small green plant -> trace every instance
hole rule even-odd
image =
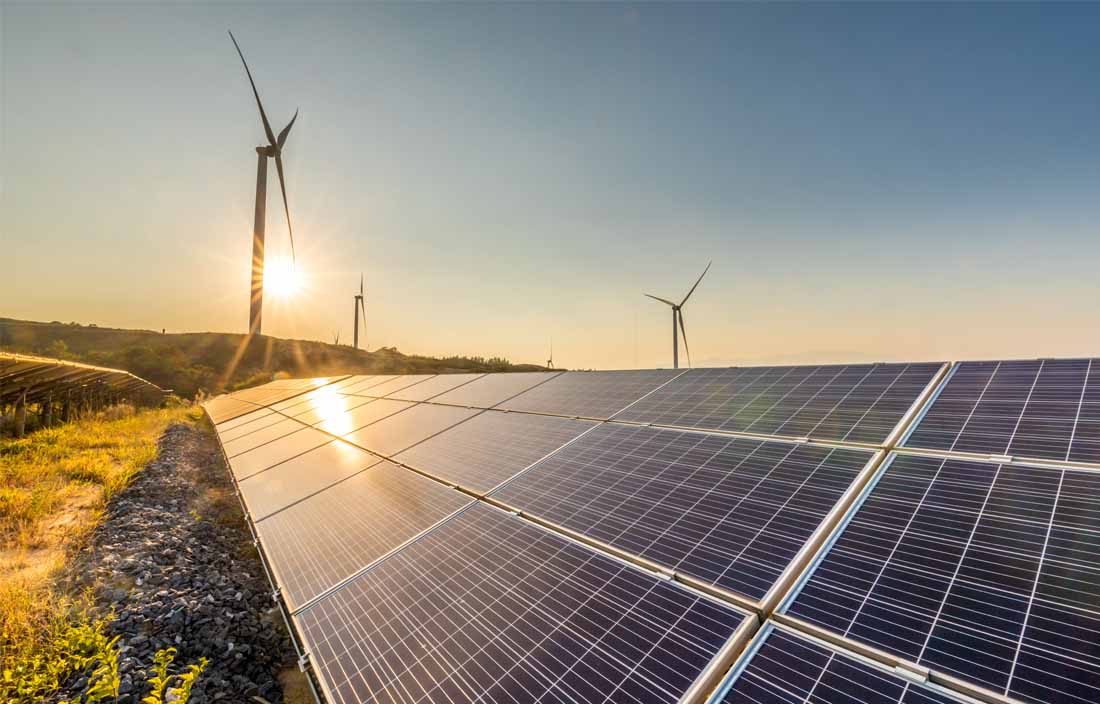
[[[177,652],[175,647],[158,650],[154,657],[153,675],[149,678],[148,682],[151,688],[149,694],[141,700],[142,704],[163,704],[165,691],[170,678],[168,674],[168,668],[174,659]]]
[[[173,701],[177,704],[184,704],[188,701],[195,682],[205,669],[208,663],[207,658],[203,657],[195,664],[188,665],[188,671],[177,676],[180,682],[179,687],[174,687],[169,690],[169,694],[173,696]]]
[[[117,643],[120,637],[116,636],[103,645],[97,657],[98,664],[92,673],[90,685],[85,695],[88,702],[97,702],[110,698],[117,700],[119,695],[120,679],[118,664],[119,653]]]

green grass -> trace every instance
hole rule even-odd
[[[61,592],[55,584],[68,556],[84,542],[102,517],[107,502],[156,456],[158,438],[172,421],[199,421],[202,411],[184,408],[142,411],[119,408],[57,428],[42,430],[20,440],[0,439],[0,702],[35,702],[54,690],[72,674],[102,660],[106,641],[102,632],[106,621],[93,615],[88,594],[71,595]]]

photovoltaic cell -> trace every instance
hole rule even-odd
[[[594,426],[595,422],[567,418],[489,411],[476,416],[397,455],[397,460],[469,489],[483,493],[488,491]]]
[[[436,376],[431,374],[422,374],[418,375],[400,375],[392,378],[381,383],[357,390],[353,393],[364,395],[378,397],[382,397],[418,384],[426,381]]]
[[[340,416],[368,403],[372,403],[374,399],[363,397],[333,393],[316,398],[305,404],[283,411],[301,423],[317,426],[328,421],[333,421]]]
[[[290,608],[296,609],[449,515],[471,503],[473,499],[457,491],[448,489],[426,478],[382,460],[377,464],[309,498],[258,522],[256,529]]]
[[[307,428],[307,426],[292,419],[286,418],[280,418],[277,422],[232,440],[223,439],[222,443],[226,456],[231,458],[300,430]]]
[[[761,600],[874,454],[869,451],[832,449],[813,445],[763,441],[641,426],[601,425],[500,488],[492,497],[514,508],[753,599]]]
[[[342,436],[412,407],[412,403],[392,400],[378,399],[359,406],[353,407],[348,411],[335,414],[317,423],[315,427],[331,434]]]
[[[244,479],[238,485],[250,514],[254,520],[260,520],[272,513],[322,490],[331,485],[381,461],[378,457],[344,442],[335,440]]]
[[[1100,472],[1007,465],[925,457],[895,456],[864,502],[786,610],[790,614],[913,661],[1018,699],[1036,702],[1100,702],[1100,529]]]
[[[674,370],[637,370],[631,371],[588,372],[566,372],[498,406],[503,409],[519,411],[603,419],[609,418],[682,372]]]
[[[692,369],[616,416],[620,420],[683,427],[875,444],[883,443],[943,365],[939,363],[880,364],[709,369]]]
[[[356,377],[354,382],[340,385],[337,389],[339,392],[349,394],[366,394],[373,388],[394,379],[399,378],[398,375],[371,375],[362,377]]]
[[[331,384],[328,387],[337,391],[343,391],[353,386],[358,386],[371,379],[387,378],[392,378],[393,375],[352,375]]]
[[[412,401],[424,401],[479,378],[484,374],[440,374],[431,379],[390,393],[386,397]]]
[[[1095,463],[1100,463],[1100,364],[1091,359],[1027,360],[959,363],[930,408],[903,444],[907,447]]]
[[[767,633],[763,642],[739,671],[735,679],[723,689],[715,704],[803,704],[809,702],[816,704],[968,704],[974,701],[951,693],[933,685],[918,684],[889,671],[785,630],[774,629]]]
[[[238,480],[242,480],[252,475],[331,441],[332,437],[305,426],[304,429],[296,431],[248,451],[234,456],[229,459],[231,469]]]
[[[458,514],[295,616],[307,647],[334,704],[366,702],[567,702],[588,703],[677,702],[743,620],[744,614],[583,547],[515,517],[479,504]]]
[[[229,420],[216,423],[215,428],[220,435],[241,426],[254,422],[260,418],[278,416],[269,409],[252,407],[252,411],[235,417]]]
[[[442,403],[480,408],[490,408],[522,392],[561,374],[561,372],[522,372],[514,373],[488,374],[478,379],[432,399],[433,403]]]
[[[250,414],[261,409],[258,405],[226,396],[222,396],[202,404],[215,424],[223,424],[245,415]]]
[[[229,428],[218,428],[219,436],[223,444],[239,439],[256,431],[264,429],[284,421],[286,417],[278,413],[258,412],[258,414],[248,414],[237,419],[248,418],[247,422],[238,423]]]
[[[343,436],[351,442],[383,455],[392,456],[407,448],[475,415],[481,411],[471,409],[421,404]]]

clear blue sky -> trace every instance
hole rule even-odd
[[[695,364],[1096,354],[1100,348],[1098,261],[1100,254],[1100,5],[285,5],[0,3],[0,179],[0,315],[160,329],[244,331],[256,155],[263,131],[226,28],[235,30],[277,131],[301,107],[286,153],[288,186],[306,292],[268,305],[264,330],[277,335],[349,340],[357,273],[366,271],[370,346],[392,345],[409,352],[503,355],[517,361],[543,361],[550,336],[560,365],[608,368],[669,364],[669,313],[641,293],[680,297],[710,258],[716,262],[685,313]],[[275,178],[270,181],[268,236],[273,258],[286,251]]]

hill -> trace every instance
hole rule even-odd
[[[441,358],[404,354],[393,348],[383,348],[370,352],[316,341],[284,339],[261,335],[248,339],[244,334],[210,333],[163,334],[155,331],[118,329],[53,321],[49,323],[0,318],[0,350],[41,355],[124,369],[189,399],[200,391],[211,394],[264,382],[281,373],[296,377],[362,373],[431,373],[532,371],[544,369],[536,365],[514,365],[502,358],[452,357]]]

